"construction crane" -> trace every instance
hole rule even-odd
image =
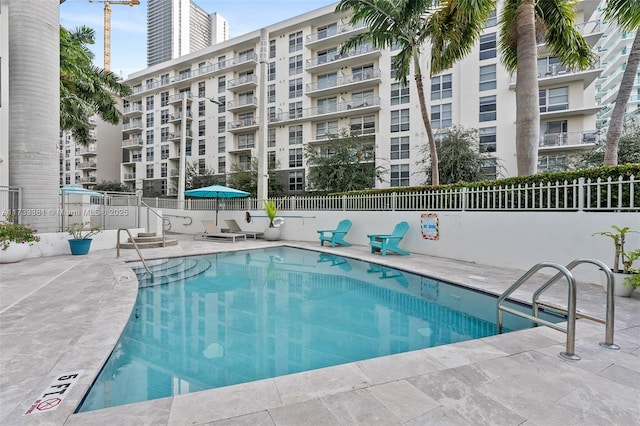
[[[111,12],[110,5],[116,4],[132,6],[141,4],[139,0],[124,0],[120,1],[110,0],[89,0],[89,2],[96,3],[104,3],[104,69],[109,72],[110,68],[110,61],[111,57],[110,46],[110,37],[111,27],[110,20]]]

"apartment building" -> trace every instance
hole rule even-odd
[[[375,162],[388,170],[385,182],[375,184],[380,187],[417,185],[424,182],[425,174],[416,163],[421,157],[420,150],[427,142],[413,77],[408,88],[395,81],[391,65],[396,51],[379,50],[367,45],[340,55],[340,46],[345,40],[366,29],[349,25],[347,16],[334,13],[334,4],[267,27],[268,41],[264,95],[260,83],[260,31],[252,32],[130,75],[127,81],[135,92],[124,101],[122,180],[131,188],[176,196],[182,143],[187,161],[221,176],[230,171],[232,163],[248,169],[260,143],[266,148],[268,161],[277,165],[278,174],[288,194],[303,194],[307,188],[304,147],[309,144],[330,155],[331,149],[328,135],[346,129],[370,139],[375,147]],[[433,128],[438,130],[455,124],[479,130],[481,149],[492,156],[485,169],[487,177],[515,175],[515,77],[508,74],[500,64],[497,46],[498,33],[497,20],[498,11],[487,23],[480,41],[469,55],[449,70],[426,80],[425,86]],[[540,45],[539,57],[541,125],[540,170],[556,170],[566,167],[572,155],[593,146],[597,139],[596,127],[595,82],[600,68],[577,72],[564,68]],[[602,34],[599,23],[590,21],[596,8],[592,2],[584,2],[578,6],[579,28],[593,46]],[[428,73],[428,55],[423,55],[423,73]],[[259,120],[260,110],[265,110],[267,120]],[[211,103],[206,98],[213,98],[218,104]]]
[[[116,126],[106,122],[95,116],[89,120],[92,127],[90,132],[91,142],[86,146],[78,145],[69,131],[61,132],[58,148],[60,157],[60,186],[73,185],[79,185],[89,189],[98,183],[106,181],[120,182],[120,166],[122,159],[120,146],[121,132],[120,126]]]
[[[210,15],[203,9],[191,0],[149,0],[147,6],[147,65],[150,66],[170,60],[207,47],[229,38],[229,30],[227,22],[223,17],[216,13]]]

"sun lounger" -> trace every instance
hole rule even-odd
[[[246,231],[242,230],[235,219],[228,220],[224,220],[231,233],[239,234],[243,234],[254,239],[261,238],[265,237],[263,232]]]
[[[218,239],[227,240],[231,239],[234,243],[238,239],[246,240],[246,235],[242,234],[221,232],[219,228],[216,225],[214,221],[208,220],[202,220],[201,222],[205,228],[205,232],[199,235],[200,239],[212,239],[210,240]]]

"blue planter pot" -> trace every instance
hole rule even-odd
[[[86,255],[89,251],[92,239],[68,239],[71,252],[74,255]]]

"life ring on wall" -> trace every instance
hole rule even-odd
[[[246,211],[248,212],[245,212],[245,219],[247,223],[250,223],[252,219],[250,212]]]
[[[273,221],[273,225],[274,227],[278,227],[282,226],[285,222],[284,218],[279,217],[275,217]]]

